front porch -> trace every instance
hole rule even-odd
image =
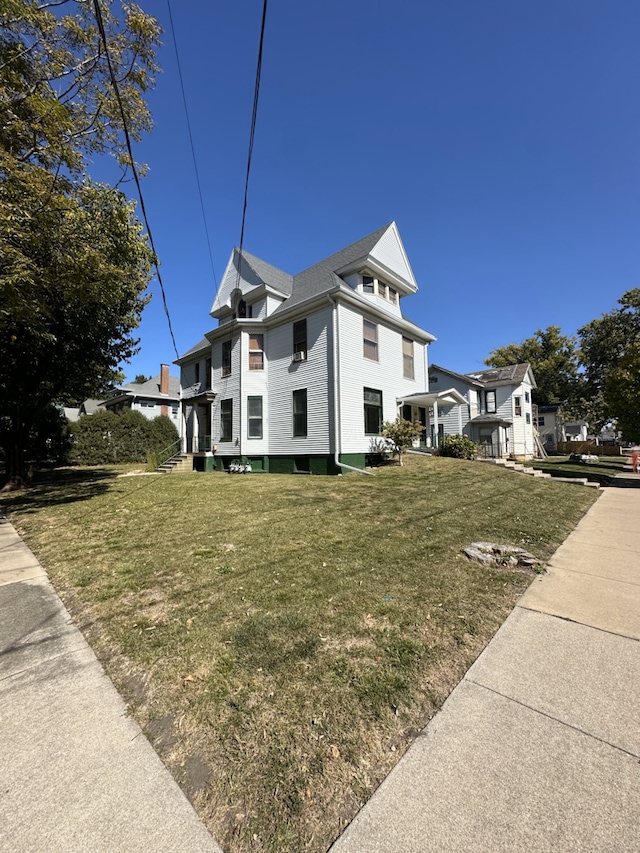
[[[412,422],[418,421],[424,426],[419,441],[419,446],[425,448],[435,448],[439,446],[447,433],[445,419],[441,417],[441,411],[446,408],[458,407],[455,417],[457,434],[462,434],[463,428],[463,411],[462,407],[467,405],[467,399],[453,387],[447,390],[436,392],[427,392],[408,395],[397,399],[401,417]],[[446,420],[451,421],[450,415]]]

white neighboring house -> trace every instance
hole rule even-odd
[[[176,362],[181,369],[184,450],[188,453],[215,452],[215,467],[226,469],[233,458],[246,457],[254,470],[288,473],[335,473],[351,467],[362,469],[378,446],[381,422],[395,419],[401,410],[425,425],[423,444],[428,436],[428,410],[434,401],[428,390],[427,347],[436,338],[403,317],[400,301],[419,289],[394,222],[296,275],[289,275],[245,251],[232,253],[210,313],[219,325]],[[439,394],[451,404],[465,403],[458,393]]]
[[[551,404],[547,405],[539,405],[537,411],[537,416],[534,417],[534,422],[537,427],[541,443],[548,454],[556,454],[558,442],[565,442],[567,438],[563,413],[563,409],[561,404]]]
[[[429,367],[429,386],[434,393],[439,387],[453,388],[464,396],[466,405],[461,419],[459,407],[439,405],[432,419],[433,427],[432,440],[435,444],[435,435],[464,434],[478,445],[481,456],[498,458],[512,455],[531,459],[535,453],[533,415],[531,393],[536,384],[530,364],[525,363],[496,368],[491,368],[467,374],[459,374],[436,365]]]
[[[161,415],[166,415],[178,428],[180,420],[179,412],[180,398],[180,382],[178,378],[169,376],[169,365],[162,364],[160,374],[142,383],[128,383],[116,389],[109,398],[98,404],[110,411],[119,412],[126,408],[141,412],[144,416],[151,420]]]

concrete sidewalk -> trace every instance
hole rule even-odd
[[[138,727],[126,714],[126,707],[51,586],[42,567],[8,521],[0,515],[0,851],[16,853],[108,853],[144,851],[148,853],[222,853]]]
[[[331,853],[419,853],[438,851],[470,853],[568,851],[603,851],[621,853],[640,851],[640,488],[640,477],[619,474],[620,488],[604,488],[601,496],[550,561],[548,573],[533,582],[500,630],[407,753],[331,849]]]

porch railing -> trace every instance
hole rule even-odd
[[[211,436],[199,436],[195,437],[187,437],[187,453],[200,453],[210,451],[212,446]]]

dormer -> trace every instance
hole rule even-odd
[[[350,287],[363,296],[375,302],[378,306],[399,313],[399,302],[402,297],[417,292],[418,286],[408,260],[395,222],[390,224],[380,238],[366,255],[352,260],[336,272]]]

